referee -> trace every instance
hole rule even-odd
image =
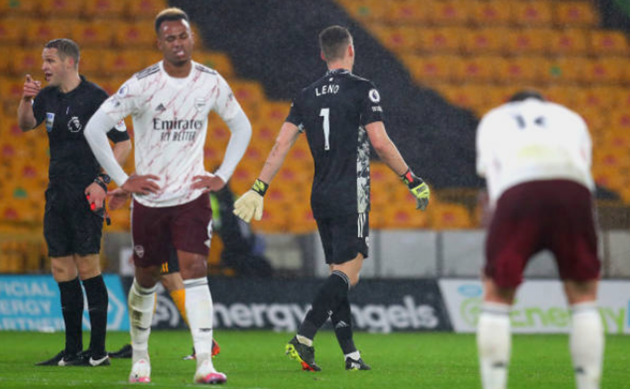
[[[103,174],[83,135],[83,129],[92,115],[108,97],[104,90],[79,75],[78,68],[80,54],[78,45],[70,39],[55,39],[44,45],[42,70],[49,85],[41,90],[41,83],[27,75],[18,111],[19,126],[24,131],[32,130],[44,122],[49,139],[50,151],[49,184],[45,194],[44,234],[48,247],[53,275],[59,286],[65,327],[65,348],[54,357],[37,365],[54,366],[102,366],[110,364],[105,348],[108,296],[99,265],[99,256],[104,214],[104,205],[109,177]],[[116,144],[112,147],[117,158],[122,164],[131,151],[131,143],[123,121],[108,133],[109,139]],[[79,277],[82,282],[87,296],[91,327],[90,348],[83,352],[82,339],[83,294]]]
[[[263,197],[269,184],[280,168],[288,152],[301,133],[305,131],[315,165],[314,183],[312,187],[311,206],[316,220],[331,274],[320,288],[297,334],[286,346],[287,354],[300,362],[304,370],[318,371],[322,369],[314,361],[313,340],[318,329],[331,317],[337,338],[345,357],[346,370],[370,370],[369,366],[364,363],[353,342],[348,290],[358,282],[363,260],[368,257],[369,214],[370,208],[370,141],[381,159],[399,176],[416,198],[418,208],[424,210],[428,204],[430,192],[424,181],[412,173],[385,131],[380,95],[372,82],[352,74],[355,56],[352,37],[346,28],[331,25],[319,34],[321,56],[327,64],[328,72],[314,83],[303,89],[293,101],[292,107],[263,168],[253,187],[235,203],[235,213],[249,223],[253,216],[259,221],[263,212]]]

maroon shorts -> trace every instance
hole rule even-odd
[[[600,264],[597,253],[597,238],[591,194],[587,188],[575,182],[566,180],[548,180],[527,182],[508,189],[499,199],[489,230],[486,243],[486,259],[485,274],[493,280],[500,288],[516,288],[522,281],[524,269],[531,257],[541,250],[548,249],[554,254],[561,279],[566,280],[585,281],[599,278]]]
[[[208,195],[203,195],[192,201],[182,205],[167,207],[147,207],[134,200],[131,215],[131,225],[133,242],[134,264],[139,267],[158,266],[167,261],[172,252],[173,247],[178,250],[205,255],[209,255],[209,248],[212,231],[211,223],[212,217],[212,212]]]

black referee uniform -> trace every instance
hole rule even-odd
[[[327,264],[340,264],[356,258],[358,252],[368,258],[368,247],[370,199],[370,151],[368,135],[365,126],[371,123],[384,120],[379,94],[373,83],[344,69],[330,71],[317,81],[301,91],[298,97],[294,99],[291,110],[286,121],[294,124],[306,135],[314,161],[315,171],[312,189],[311,204],[324,248]]]
[[[33,102],[33,111],[38,127],[43,121],[49,138],[50,151],[49,184],[45,194],[44,234],[48,247],[49,257],[60,257],[76,255],[82,256],[99,253],[103,224],[103,214],[98,214],[92,211],[84,193],[86,188],[95,181],[101,170],[84,136],[83,131],[90,118],[108,97],[105,91],[82,76],[79,86],[67,93],[61,92],[58,87],[49,86],[41,90]],[[83,296],[78,278],[72,281],[59,283],[62,299],[62,309],[66,326],[66,338],[65,359],[70,358],[82,350],[81,324],[83,308]],[[101,275],[83,281],[88,300],[92,330],[90,349],[97,355],[104,353],[105,332],[108,302],[106,289]],[[113,128],[108,134],[109,138],[116,143],[128,140],[129,136],[123,125],[121,131]]]

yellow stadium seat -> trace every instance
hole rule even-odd
[[[156,42],[156,36],[154,31],[152,22],[148,20],[144,21],[140,21],[132,23],[124,23],[118,27],[115,33],[114,41],[118,47],[123,47],[127,48],[132,47],[143,47],[148,49],[155,48]]]
[[[577,109],[579,112],[582,108],[587,109],[598,109],[605,110],[612,109],[616,103],[617,98],[618,100],[617,88],[612,86],[588,86],[583,88],[579,88],[575,93]]]
[[[471,13],[472,16],[471,21],[475,24],[481,27],[492,26],[498,26],[508,24],[511,20],[511,2],[505,1],[473,1],[471,5],[472,8]]]
[[[254,103],[258,103],[264,100],[264,93],[261,84],[257,82],[251,81],[235,80],[231,80],[230,85],[234,94],[236,98],[241,104]]]
[[[193,59],[198,62],[204,65],[217,71],[224,77],[229,78],[234,76],[234,70],[230,60],[227,54],[222,53],[218,52],[198,51],[194,55]]]
[[[404,60],[415,80],[420,83],[429,84],[436,82],[440,82],[447,81],[453,78],[456,68],[461,60],[459,57],[453,56],[436,56],[406,56]]]
[[[582,57],[559,57],[559,58],[551,60],[550,71],[550,75],[553,80],[559,82],[587,82],[587,69],[590,65],[589,59]]]
[[[459,51],[463,46],[463,41],[462,37],[466,34],[467,30],[462,28],[454,27],[434,27],[432,28],[426,28],[418,30],[418,37],[417,44],[423,51],[431,54],[436,53],[449,53]]]
[[[464,0],[441,0],[429,3],[430,21],[437,24],[443,25],[447,24],[452,25],[465,25],[468,21],[470,13],[470,6],[469,8],[470,1]]]
[[[104,47],[108,47],[112,45],[115,32],[121,24],[110,20],[96,20],[91,22],[76,22],[72,24],[72,34],[75,40],[80,44],[81,48],[88,48],[90,47],[102,49]]]
[[[595,26],[599,22],[599,18],[594,9],[594,5],[587,1],[560,1],[553,3],[554,7],[554,23],[558,26],[563,27],[567,26],[586,27]]]
[[[102,65],[102,71],[104,75],[115,76],[123,76],[130,77],[135,73],[143,68],[143,59],[138,56],[134,50],[112,50],[104,54],[104,61]]]
[[[549,46],[548,43],[550,41],[552,33],[550,29],[542,28],[533,28],[529,29],[513,29],[507,33],[506,40],[507,38],[506,49],[508,53],[521,55],[522,54],[541,54],[546,52]]]
[[[519,25],[526,26],[550,26],[552,21],[552,11],[551,2],[542,0],[534,0],[530,1],[516,1],[511,3],[512,9],[512,22]]]
[[[99,18],[114,20],[121,18],[125,9],[125,2],[120,0],[83,0],[84,4],[83,3],[82,13],[85,17],[90,18],[96,17]]]
[[[127,0],[126,3],[127,7],[126,9],[127,15],[133,18],[139,18],[154,19],[157,14],[168,6],[167,2],[163,0]]]
[[[612,31],[594,30],[590,32],[590,53],[598,55],[614,55],[625,56],[629,54],[628,43],[626,36],[620,31]]]
[[[589,61],[586,70],[586,81],[605,84],[617,84],[625,80],[625,75],[630,65],[630,61],[624,58],[605,57],[595,60]]]
[[[27,24],[26,19],[20,19],[14,18],[2,17],[0,20],[0,44],[5,45],[16,45],[20,44],[23,40],[25,35],[25,31]]]
[[[434,204],[429,210],[431,217],[431,228],[439,230],[448,229],[465,229],[473,227],[471,217],[468,211],[463,205],[455,204],[439,203],[441,204]]]
[[[462,48],[468,53],[477,55],[482,54],[495,54],[503,52],[506,48],[506,38],[509,32],[509,28],[497,27],[481,27],[483,28],[469,29],[467,32],[462,38]]]
[[[460,62],[457,74],[458,79],[464,82],[480,82],[501,81],[503,75],[498,72],[499,69],[506,69],[506,59],[498,56],[477,56],[475,57],[465,58]]]
[[[393,24],[408,24],[412,25],[427,22],[430,18],[429,6],[427,6],[428,1],[420,2],[413,0],[402,0],[389,3],[387,9],[383,16],[383,20]]]
[[[26,36],[26,40],[28,44],[38,47],[42,47],[47,42],[54,39],[71,37],[71,22],[60,20],[46,20],[42,21],[38,20],[32,20],[27,23],[25,32]]]
[[[267,122],[280,128],[280,127],[287,117],[289,113],[290,107],[290,102],[269,102],[260,105],[259,110],[259,119]]]
[[[18,15],[30,15],[38,11],[40,7],[41,0],[0,0],[0,15],[9,15],[13,16]]]
[[[401,26],[390,26],[382,25],[372,29],[376,35],[385,46],[392,51],[398,53],[406,53],[415,51],[418,46],[419,46],[418,39],[422,32],[422,30],[413,27]]]
[[[519,82],[524,85],[529,84],[544,83],[549,80],[549,73],[548,71],[550,64],[546,57],[536,56],[521,56],[507,59],[505,63],[505,68],[499,70],[503,81],[512,82]]]
[[[41,15],[48,17],[57,17],[61,16],[64,17],[68,17],[75,16],[81,13],[83,6],[83,2],[74,0],[40,0],[40,3],[38,9]]]
[[[551,35],[549,43],[549,53],[556,55],[583,55],[587,53],[588,47],[587,33],[585,29],[567,28],[568,29],[554,30]]]

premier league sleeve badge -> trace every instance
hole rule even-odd
[[[53,126],[54,122],[55,114],[50,112],[47,112],[46,115],[46,120],[45,124],[47,132],[51,132],[53,130]]]

